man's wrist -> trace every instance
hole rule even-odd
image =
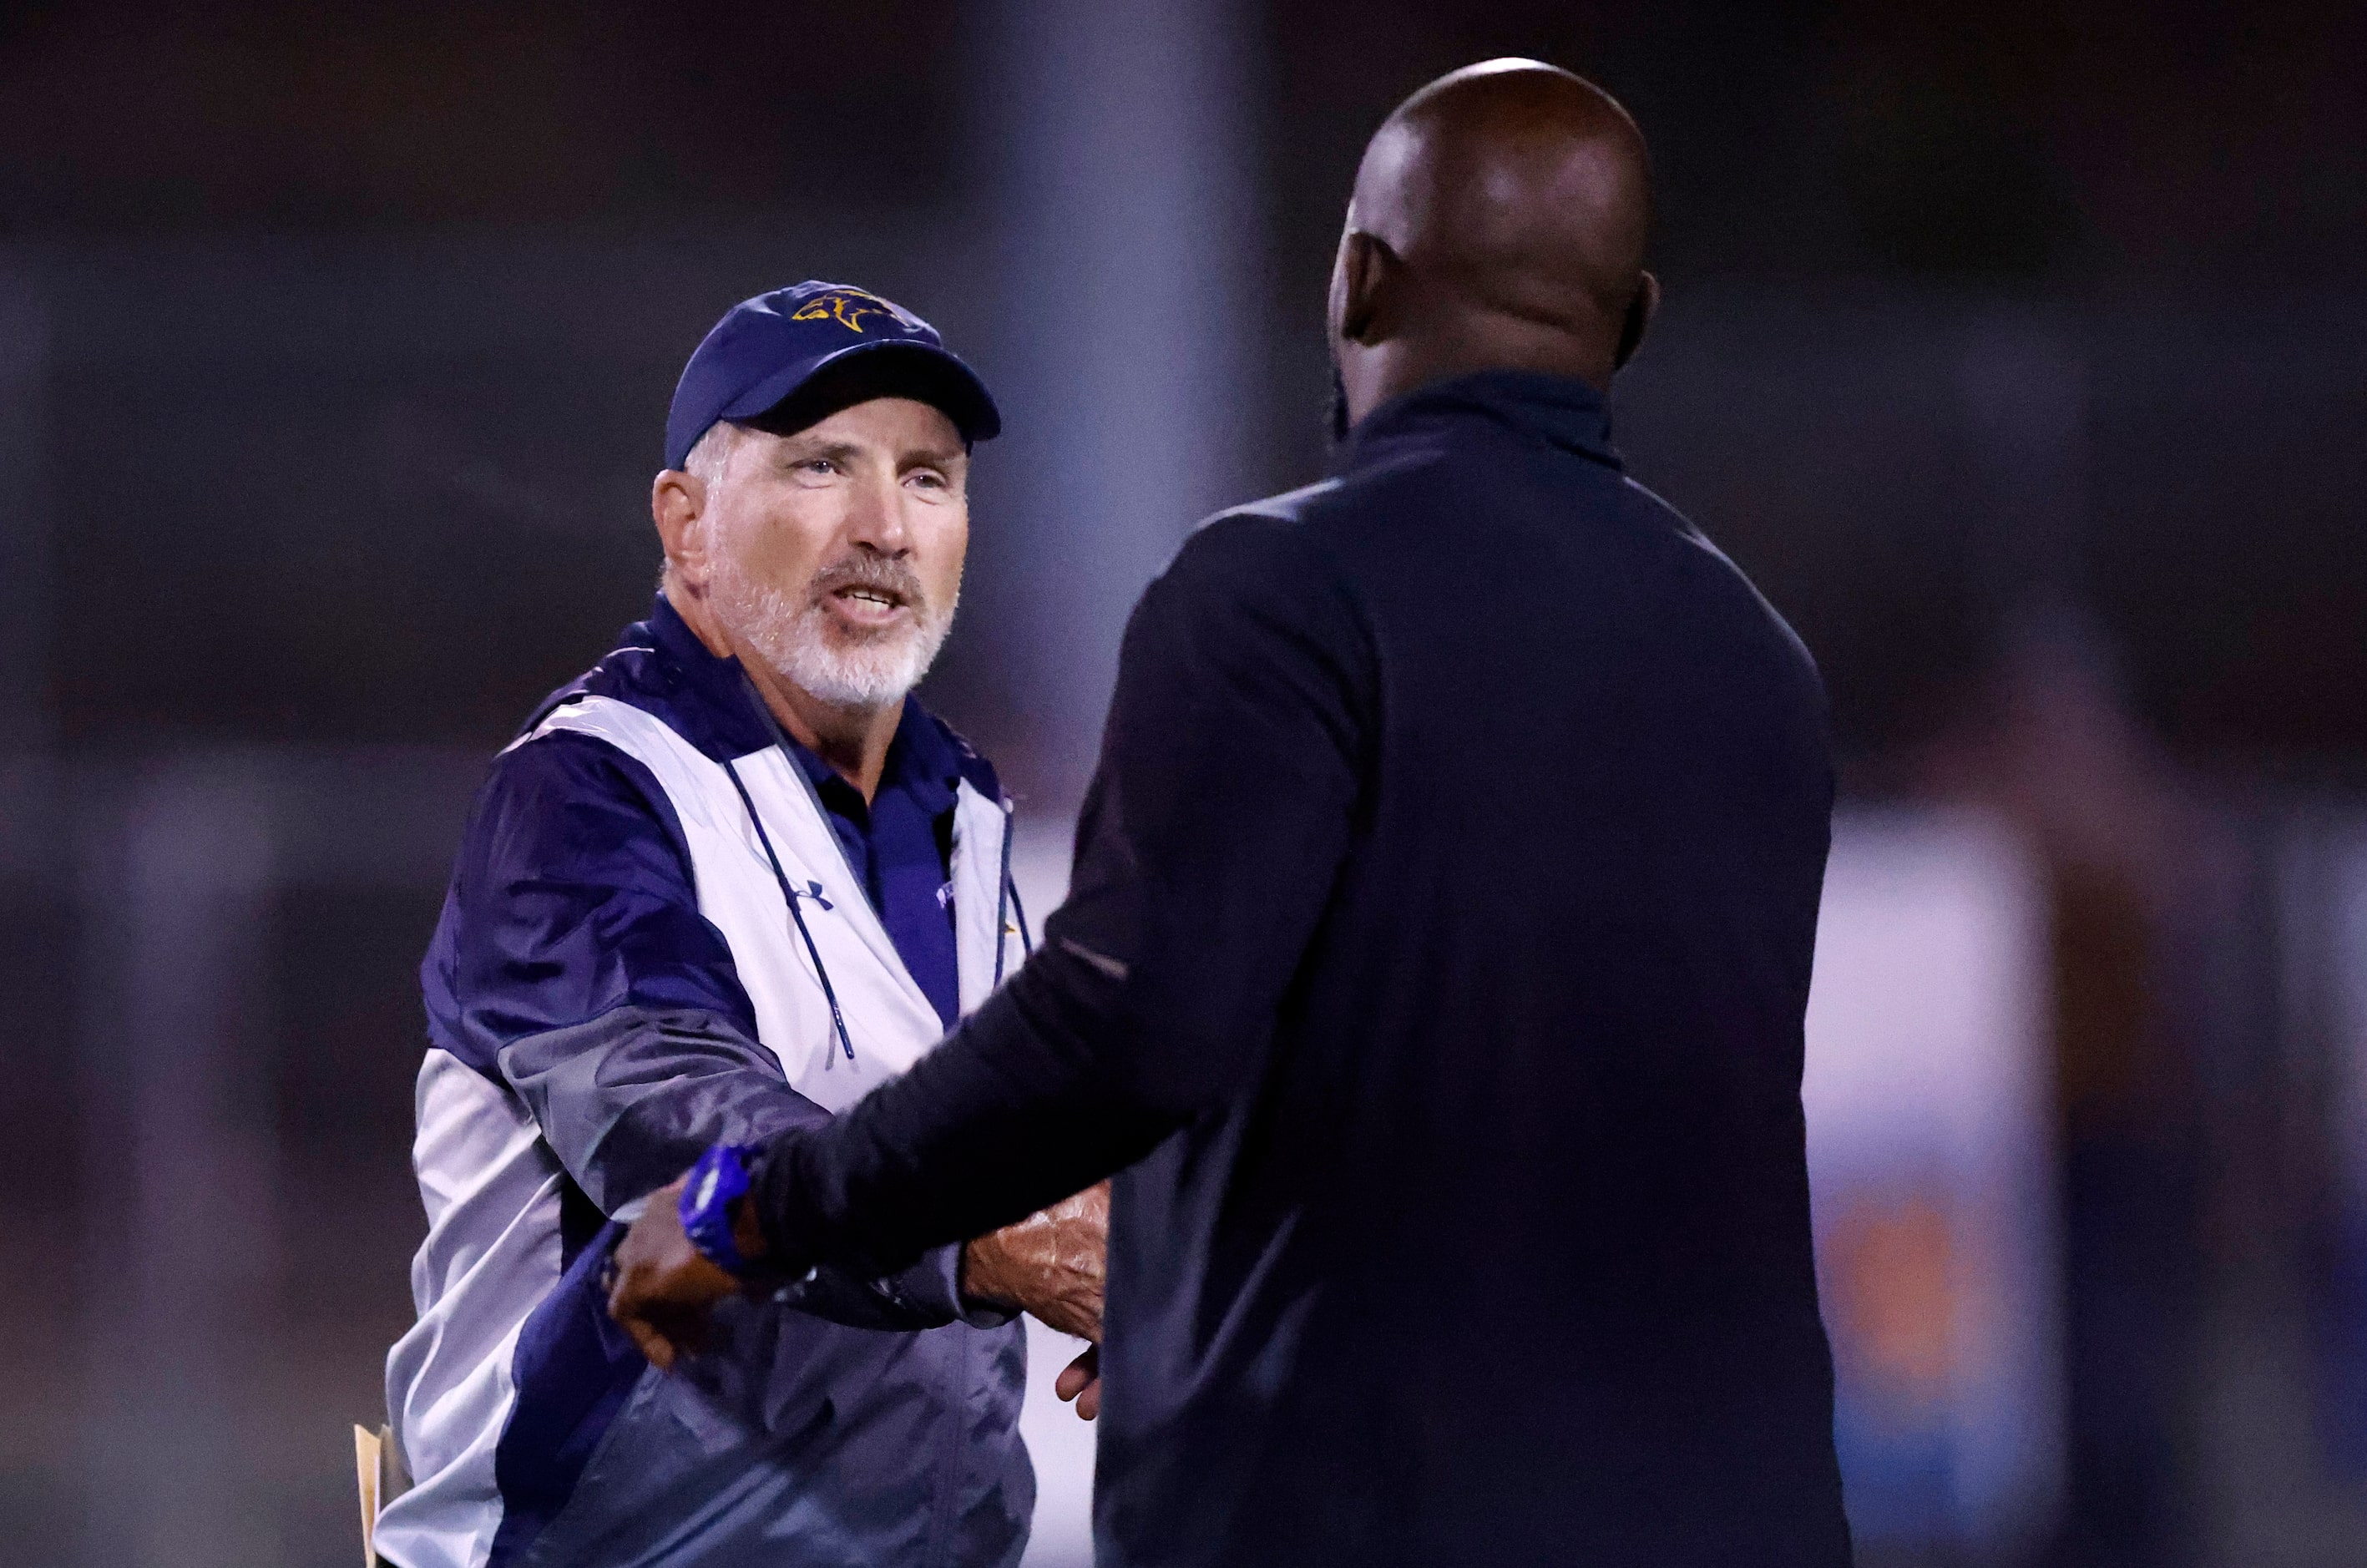
[[[1008,1243],[1000,1232],[969,1241],[961,1246],[956,1265],[957,1295],[966,1306],[1013,1314],[1025,1309],[1013,1273],[1014,1261]]]
[[[747,1201],[751,1187],[749,1162],[755,1152],[754,1146],[719,1142],[709,1147],[692,1167],[678,1200],[679,1215],[685,1236],[701,1255],[734,1278],[745,1278],[753,1271],[753,1263],[764,1254],[761,1228],[755,1224],[753,1204]],[[743,1244],[743,1236],[753,1230],[756,1245],[753,1251]]]
[[[995,1298],[985,1287],[982,1276],[988,1271],[981,1267],[978,1253],[980,1242],[973,1241],[962,1244],[957,1253],[955,1272],[956,1293],[959,1302],[966,1307],[981,1306],[1007,1311],[1009,1304]]]
[[[734,1200],[731,1207],[732,1231],[735,1244],[742,1259],[751,1264],[760,1264],[770,1250],[758,1214],[756,1195],[753,1189]]]

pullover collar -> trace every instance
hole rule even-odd
[[[1480,371],[1433,381],[1399,395],[1370,412],[1353,430],[1338,454],[1335,470],[1343,472],[1382,460],[1392,448],[1478,420],[1496,424],[1523,437],[1570,452],[1618,471],[1624,464],[1610,440],[1610,418],[1604,394],[1580,379],[1528,371],[1501,369]]]

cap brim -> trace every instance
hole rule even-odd
[[[843,378],[851,392],[841,402],[817,397],[809,425],[843,407],[875,396],[905,395],[939,408],[951,420],[967,444],[990,439],[1001,433],[1000,412],[980,377],[950,350],[906,339],[855,345],[814,360],[789,367],[754,384],[720,411],[719,417],[742,423],[762,419],[810,391],[825,392]]]

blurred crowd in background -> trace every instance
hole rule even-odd
[[[998,390],[1010,434],[981,453],[964,613],[926,698],[996,761],[1028,824],[1028,874],[1053,897],[1128,605],[1198,516],[1319,476],[1326,454],[1322,290],[1357,151],[1394,102],[1444,69],[1511,52],[1600,80],[1639,119],[1657,157],[1663,315],[1614,402],[1627,460],[1748,570],[1821,662],[1845,769],[1806,1089],[1851,1509],[1868,1564],[2270,1565],[2367,1562],[2367,12],[2346,5],[1705,3],[979,0],[697,9],[638,3],[336,7],[19,2],[0,8],[0,1205],[14,1263],[0,1300],[0,1562],[27,1568],[271,1568],[350,1561],[357,1537],[346,1426],[381,1418],[381,1356],[410,1319],[406,1261],[424,1229],[406,1155],[422,1032],[414,978],[471,788],[515,723],[646,609],[659,557],[646,506],[674,375],[732,301],[810,276],[863,284],[928,315]],[[1039,1563],[1082,1562],[1082,1443],[1048,1437]],[[1441,586],[1485,607],[1493,562],[1438,541]]]

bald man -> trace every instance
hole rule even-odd
[[[1604,388],[1641,339],[1658,293],[1642,264],[1650,199],[1641,136],[1612,99],[1570,74],[1506,61],[1455,73],[1415,95],[1376,134],[1361,166],[1330,295],[1346,437],[1333,479],[1223,515],[1198,530],[1135,609],[1067,903],[1020,974],[909,1073],[827,1125],[779,1137],[759,1157],[739,1230],[786,1277],[831,1262],[884,1274],[934,1245],[988,1231],[1118,1171],[1112,1201],[1095,1525],[1102,1564],[1845,1565],[1851,1556],[1830,1432],[1832,1379],[1813,1275],[1800,1100],[1803,1020],[1832,798],[1823,695],[1808,654],[1740,574],[1679,515],[1626,478],[1609,442]],[[698,1258],[658,1202],[625,1245],[614,1310],[645,1335],[685,1335],[729,1280]]]

